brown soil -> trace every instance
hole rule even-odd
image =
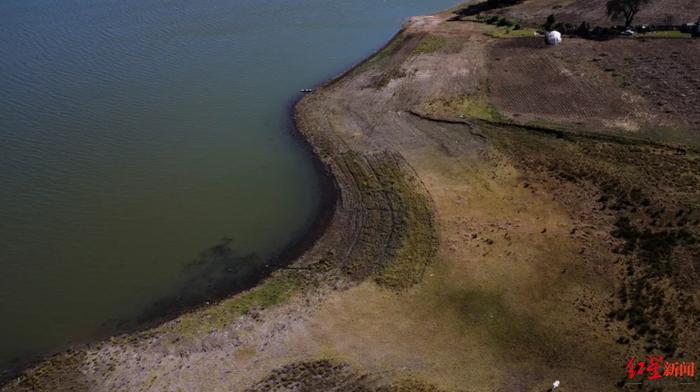
[[[592,128],[605,127],[606,120],[635,129],[648,122],[649,113],[653,109],[640,94],[632,94],[617,85],[613,75],[604,72],[591,58],[609,50],[604,43],[574,39],[567,40],[566,44],[553,48],[544,44],[540,38],[504,39],[491,47],[489,80],[492,86],[491,97],[496,107],[504,113],[523,121],[572,122],[576,124],[585,124]]]
[[[480,118],[524,125],[618,136],[689,145],[695,148],[700,147],[700,114],[698,107],[700,80],[696,74],[700,63],[700,47],[695,40],[685,39],[620,39],[601,42],[568,37],[565,45],[553,47],[545,45],[541,38],[494,39],[486,46],[487,70],[480,88],[470,92],[462,90],[452,95],[442,95],[419,108],[420,113],[441,117],[476,114]],[[466,106],[491,106],[483,108],[475,113]]]
[[[501,112],[516,121],[526,123],[567,124],[567,128],[581,128],[596,132],[617,130],[630,137],[651,138],[700,146],[700,76],[700,46],[696,41],[685,39],[655,40],[637,40],[621,39],[602,42],[579,39],[567,39],[565,46],[549,47],[537,38],[505,39],[491,46],[489,80],[492,101]]]
[[[572,23],[577,25],[584,21],[594,25],[602,26],[615,24],[608,19],[605,13],[607,0],[527,0],[517,5],[499,10],[495,13],[509,17],[523,20],[540,25],[544,23],[549,14],[554,14],[558,21]],[[637,16],[634,23],[641,23],[663,25],[677,25],[683,23],[691,23],[696,21],[700,15],[700,3],[694,0],[653,0]]]
[[[699,113],[676,95],[659,92],[675,107],[683,108],[689,120],[659,109],[636,77],[651,65],[631,65],[623,85],[604,68],[620,66],[586,57],[622,51],[637,52],[644,44],[625,40],[602,44],[573,41],[551,51],[528,39],[497,39],[484,34],[486,26],[469,22],[446,22],[450,14],[413,18],[395,39],[371,58],[303,99],[296,107],[297,124],[335,180],[340,196],[328,228],[320,240],[292,266],[279,271],[257,288],[189,314],[144,333],[122,336],[52,358],[1,389],[5,392],[39,390],[304,391],[545,391],[556,378],[562,381],[561,390],[610,391],[624,385],[625,367],[631,356],[642,357],[652,353],[673,359],[697,361],[700,253],[700,156],[685,138],[697,131],[686,127]],[[668,133],[659,131],[653,143],[639,140],[665,120],[679,128],[674,147],[667,146]],[[548,107],[536,103],[554,94],[564,103]],[[619,127],[620,119],[633,118],[639,130]],[[664,390],[688,390],[671,382]],[[572,53],[579,53],[588,60],[571,60]]]
[[[598,52],[590,60],[615,77],[624,88],[634,91],[657,109],[648,113],[657,127],[665,125],[700,132],[700,69],[700,45],[697,40],[676,39],[672,40],[655,40],[634,40],[630,42],[623,40],[616,40],[594,47],[588,53]]]

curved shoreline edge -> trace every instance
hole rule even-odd
[[[193,305],[183,305],[154,311],[143,319],[139,316],[133,323],[129,321],[129,326],[118,327],[111,333],[101,333],[69,344],[54,350],[21,358],[7,369],[0,369],[0,388],[30,369],[65,353],[83,350],[108,339],[125,335],[139,335],[184,315],[202,310],[219,302],[252,289],[259,285],[272,274],[293,264],[323,236],[335,212],[339,194],[336,182],[327,165],[322,162],[314,151],[313,147],[298,129],[294,120],[294,108],[303,97],[293,100],[289,112],[289,123],[287,131],[291,133],[294,140],[309,158],[317,176],[320,192],[318,207],[308,222],[305,230],[294,236],[291,241],[247,279],[243,285],[231,288],[221,295],[216,295]]]
[[[314,290],[319,288],[319,280],[324,287],[344,288],[354,285],[370,277],[379,275],[396,256],[409,230],[402,224],[395,224],[394,219],[406,216],[405,205],[392,206],[391,198],[411,199],[418,194],[418,202],[410,207],[428,219],[427,240],[420,252],[419,264],[423,267],[416,271],[399,271],[399,277],[378,278],[377,282],[391,288],[402,289],[418,282],[426,264],[437,248],[436,224],[430,204],[430,195],[423,189],[415,194],[414,174],[401,157],[390,153],[371,157],[349,150],[343,143],[311,125],[302,108],[320,90],[330,88],[367,63],[395,42],[406,30],[405,23],[385,44],[370,53],[362,60],[316,86],[313,93],[293,99],[289,108],[290,130],[296,141],[307,152],[319,177],[320,193],[320,205],[307,230],[279,252],[251,281],[250,285],[240,288],[209,303],[183,307],[165,314],[158,314],[127,329],[122,329],[113,334],[70,344],[57,350],[21,360],[20,364],[0,375],[0,390],[4,391],[21,380],[26,380],[29,372],[36,373],[37,379],[48,378],[49,384],[65,387],[82,384],[80,372],[82,354],[112,340],[123,339],[130,342],[150,337],[165,325],[175,322],[181,317],[193,315],[211,308],[222,302],[261,288],[277,274],[311,272]],[[400,185],[386,194],[372,195],[376,187],[382,187],[397,179]],[[357,172],[372,172],[373,182],[369,188],[358,182]],[[370,210],[381,204],[385,204],[384,214],[376,214]],[[377,239],[363,244],[360,237]],[[379,264],[368,261],[375,259]]]
[[[690,301],[695,281],[688,266],[700,255],[699,191],[687,186],[700,180],[700,157],[694,152],[634,141],[609,139],[606,127],[597,138],[573,132],[560,133],[557,126],[569,127],[569,117],[536,127],[502,121],[513,99],[484,93],[485,81],[507,82],[510,71],[497,68],[508,60],[539,64],[552,52],[534,37],[503,40],[487,34],[489,26],[472,22],[442,23],[446,14],[413,18],[384,47],[297,102],[292,109],[297,131],[338,191],[335,207],[321,236],[293,263],[276,271],[256,287],[139,334],[118,337],[74,353],[65,353],[28,372],[21,384],[0,391],[59,390],[231,390],[253,392],[276,390],[325,391],[329,389],[383,392],[461,390],[466,385],[482,390],[545,390],[554,378],[577,390],[613,390],[625,373],[609,363],[645,352],[691,352],[697,343],[697,310]],[[573,41],[589,53],[614,53],[618,45]],[[646,268],[654,261],[649,250],[664,258],[665,269]],[[542,74],[536,65],[522,76],[529,80]],[[679,310],[654,317],[656,305]],[[605,79],[611,92],[625,92],[611,79]],[[581,82],[581,75],[569,72],[568,84]],[[589,70],[597,75],[607,71],[592,64]],[[578,106],[580,93],[570,100]],[[511,49],[526,49],[526,56]],[[654,297],[640,296],[642,289]]]

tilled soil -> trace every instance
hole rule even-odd
[[[549,14],[554,14],[559,21],[577,24],[585,21],[593,25],[605,26],[619,23],[610,22],[606,14],[606,0],[526,0],[517,5],[498,10],[497,13],[513,18],[521,19],[538,24],[543,24]],[[695,22],[700,14],[700,3],[694,0],[653,0],[641,10],[634,23],[640,23],[660,25],[675,25]]]
[[[593,132],[605,132],[612,129],[622,130],[632,137],[688,142],[700,147],[700,123],[698,107],[700,43],[689,39],[646,40],[636,39],[621,39],[602,42],[571,38],[558,47],[545,46],[540,38],[505,39],[491,47],[490,64],[491,98],[498,109],[515,120],[522,122],[566,123],[569,128],[584,128]]]

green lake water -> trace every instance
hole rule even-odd
[[[89,0],[3,0],[0,4],[0,369],[8,369],[19,359],[60,349],[71,343],[91,339],[133,325],[174,305],[191,305],[212,296],[213,290],[237,291],[266,265],[309,230],[322,204],[322,180],[310,156],[291,131],[290,107],[299,89],[310,87],[342,71],[383,44],[408,16],[436,11],[455,5],[453,0],[254,0]]]

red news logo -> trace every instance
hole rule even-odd
[[[631,358],[627,365],[628,377],[631,381],[640,375],[642,379],[646,374],[648,380],[656,380],[664,378],[682,378],[686,379],[695,377],[695,362],[672,362],[664,361],[662,356],[653,356],[649,355],[648,361],[642,361],[636,362],[634,357]]]

